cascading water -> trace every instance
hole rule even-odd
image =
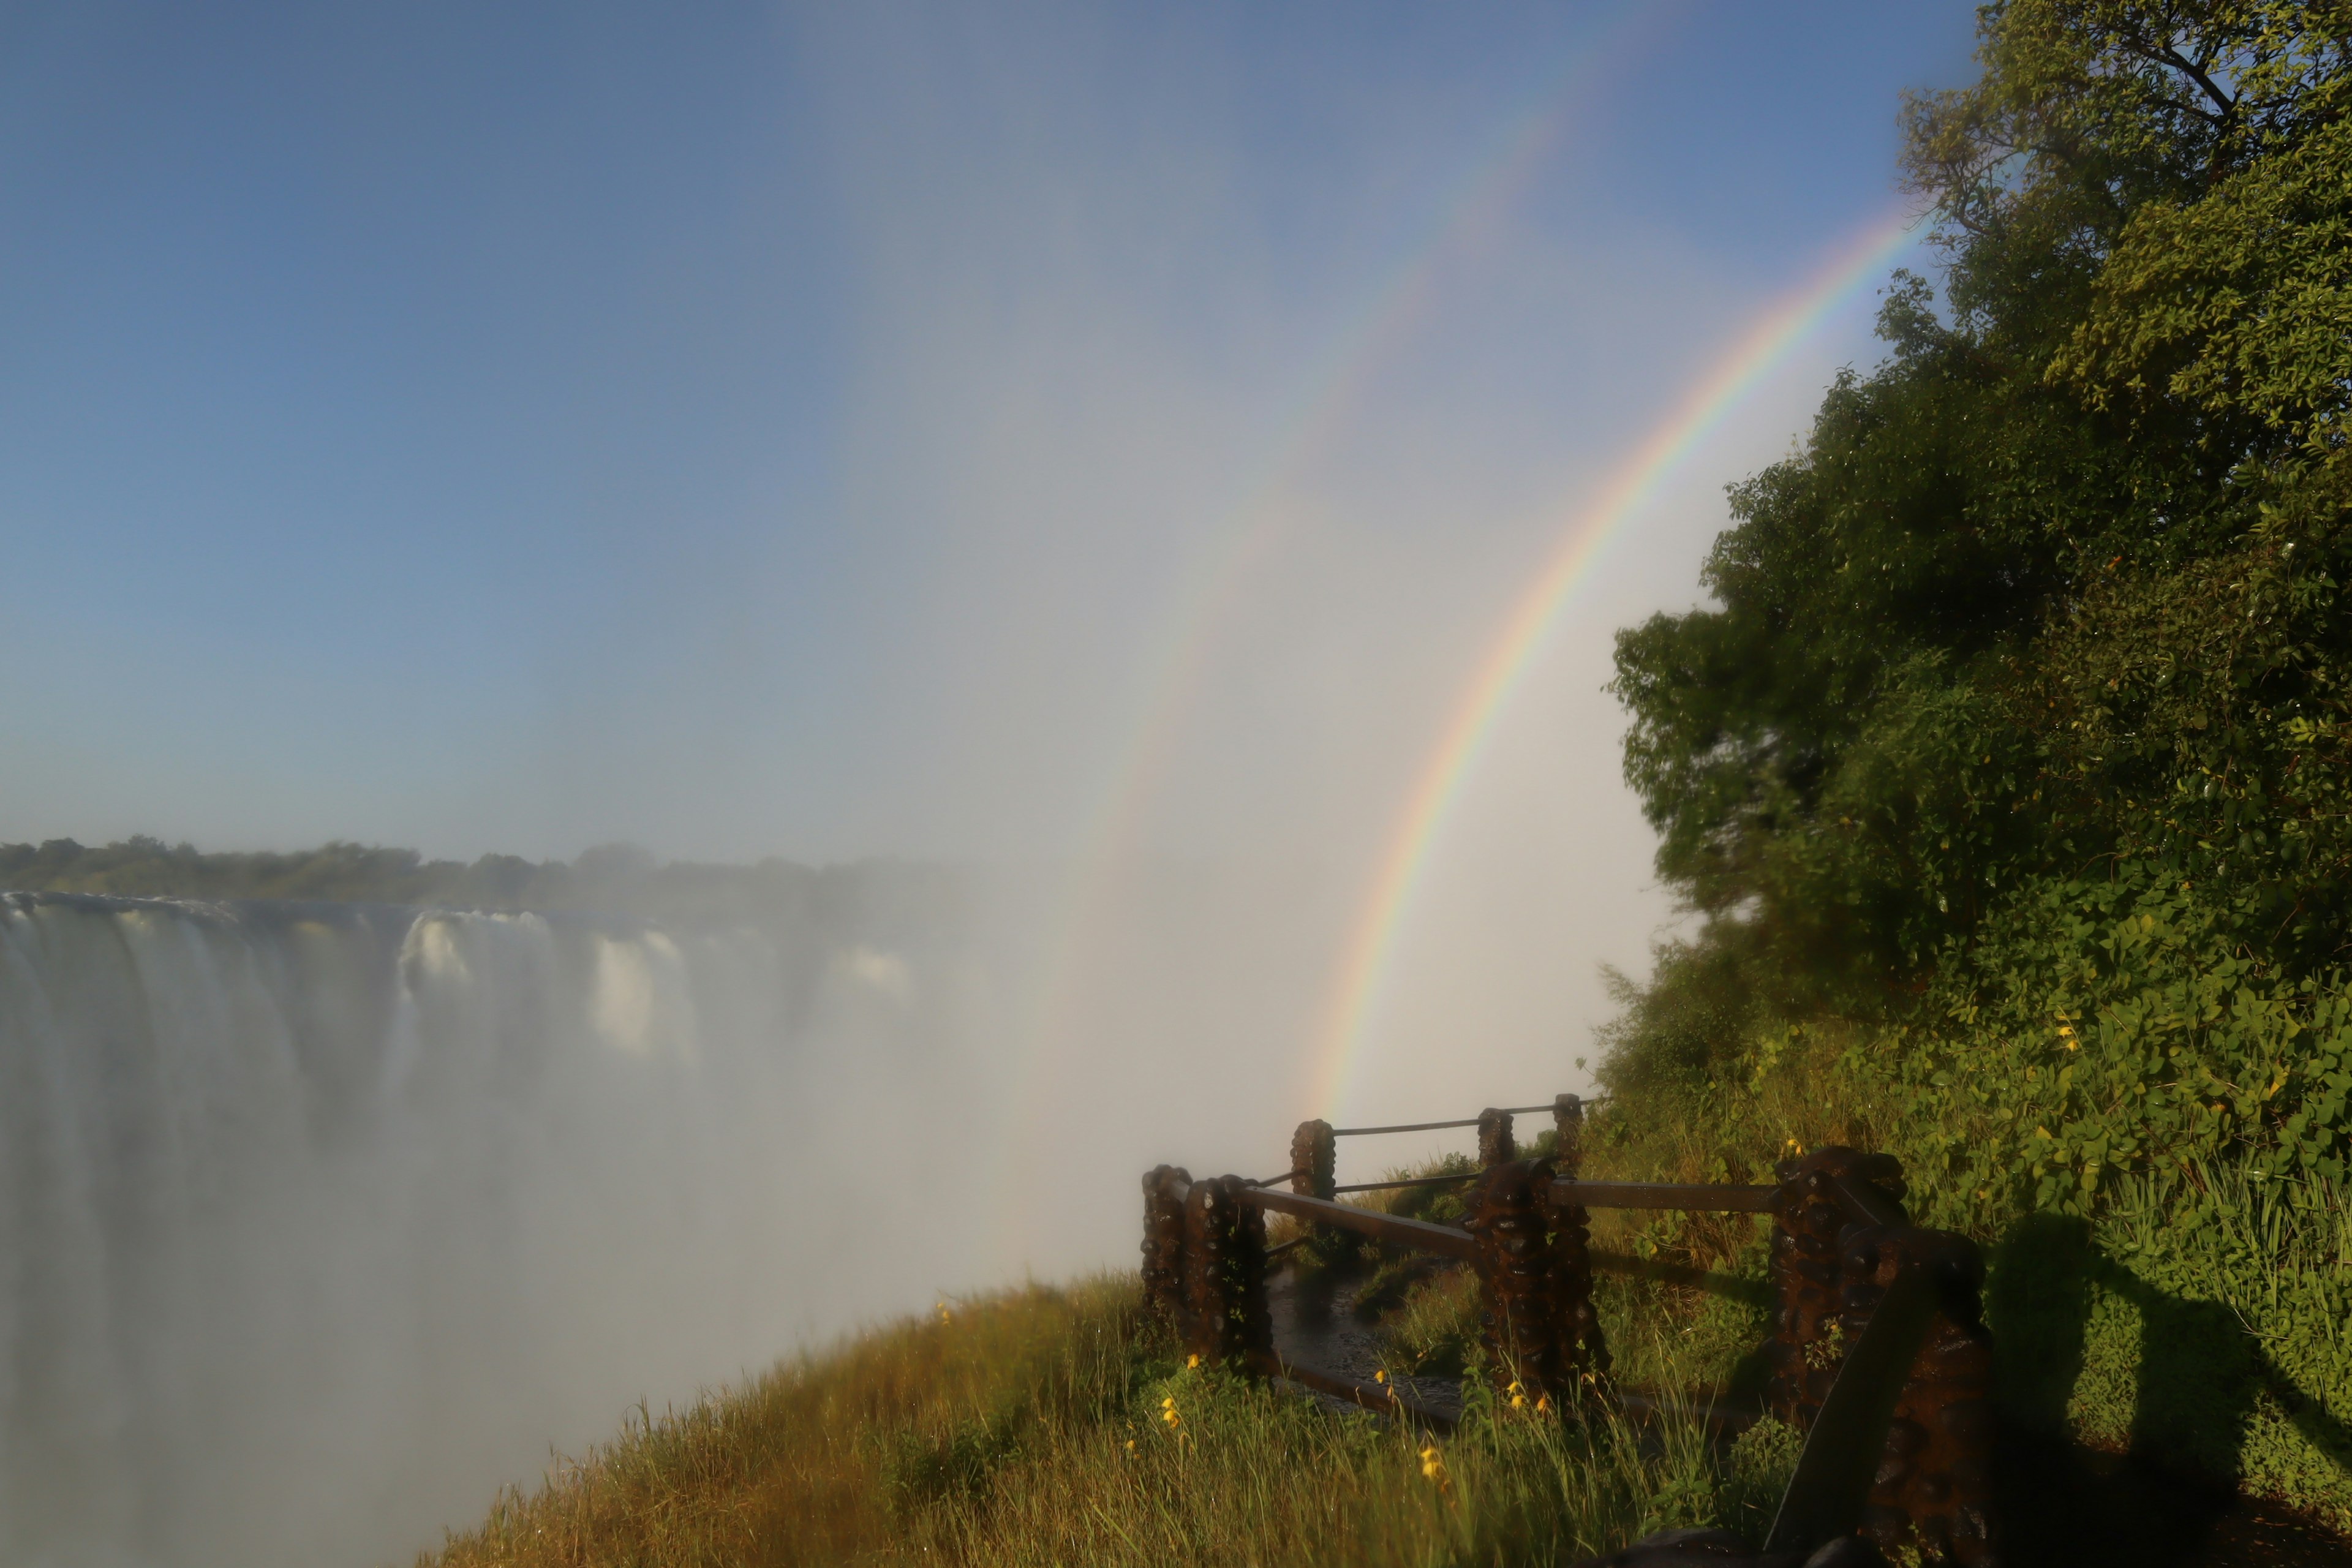
[[[481,1510],[498,1484],[534,1481],[551,1451],[609,1434],[635,1400],[672,1401],[770,1363],[810,1330],[910,1305],[986,1268],[912,1173],[944,1169],[988,1116],[987,967],[948,918],[885,934],[850,917],[708,929],[594,918],[0,894],[0,1563],[229,1565],[357,1563],[404,1557]]]

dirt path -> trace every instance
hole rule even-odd
[[[1364,1282],[1361,1279],[1335,1279],[1319,1273],[1302,1282],[1289,1268],[1282,1268],[1268,1280],[1268,1294],[1276,1351],[1285,1361],[1345,1377],[1369,1382],[1383,1365],[1374,1331],[1356,1314],[1356,1293]],[[1393,1384],[1425,1407],[1449,1419],[1459,1417],[1462,1394],[1457,1378],[1410,1376],[1391,1373]],[[1335,1408],[1355,1408],[1325,1395],[1314,1396]]]

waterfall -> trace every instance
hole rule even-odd
[[[500,1483],[535,1483],[551,1452],[610,1434],[640,1398],[655,1407],[765,1367],[810,1332],[914,1305],[982,1269],[969,1232],[926,1188],[990,1117],[989,963],[954,915],[823,911],[794,921],[664,927],[617,918],[0,894],[0,1563],[246,1568],[401,1561],[480,1513]]]

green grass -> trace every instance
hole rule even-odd
[[[1986,1319],[1995,1336],[2002,1402],[2011,1420],[2274,1500],[2336,1531],[2352,1534],[2352,1184],[2314,1173],[2282,1178],[2248,1158],[2200,1160],[2113,1177],[2086,1215],[2021,1210],[2008,1195],[1938,1174],[1915,1116],[1889,1100],[1860,1030],[1811,1026],[1749,1051],[1746,1075],[1644,1096],[1637,1116],[1614,1104],[1597,1117],[1586,1140],[1591,1173],[1676,1180],[1765,1180],[1779,1151],[1837,1142],[1904,1155],[1915,1179],[1908,1205],[1919,1222],[1971,1235],[1986,1250]],[[1608,1245],[1746,1274],[1755,1244],[1738,1224],[1694,1224],[1669,1217],[1611,1222]]]
[[[1719,1455],[1690,1410],[1675,1410],[1640,1429],[1601,1409],[1565,1422],[1501,1409],[1474,1392],[1464,1427],[1424,1457],[1427,1437],[1362,1414],[1345,1414],[1212,1370],[1187,1370],[1164,1335],[1140,1317],[1139,1292],[1127,1279],[1097,1279],[1063,1290],[1040,1287],[953,1305],[941,1315],[885,1327],[685,1409],[641,1418],[613,1442],[556,1468],[537,1492],[502,1497],[483,1525],[419,1560],[446,1568],[627,1564],[634,1568],[804,1563],[1121,1563],[1545,1564],[1609,1550],[1657,1528],[1718,1522],[1755,1532],[1789,1456],[1769,1443]],[[1655,1312],[1643,1363],[1685,1386],[1710,1381],[1709,1342]],[[1635,1310],[1630,1286],[1612,1310]]]
[[[503,1497],[483,1525],[419,1561],[442,1567],[936,1563],[1505,1564],[1570,1562],[1668,1526],[1717,1523],[1758,1536],[1795,1455],[1796,1435],[1768,1422],[1722,1451],[1686,1406],[1638,1429],[1599,1410],[1563,1424],[1496,1410],[1473,1388],[1470,1420],[1440,1446],[1443,1484],[1430,1477],[1413,1432],[1182,1364],[1164,1333],[1143,1321],[1132,1281],[1108,1278],[956,1303],[944,1315],[887,1325],[682,1410],[642,1416],[612,1443],[557,1467],[536,1492]],[[2346,1531],[2352,1514],[2352,1190],[2317,1178],[2286,1183],[2221,1165],[2116,1182],[2094,1216],[1951,1214],[1948,1194],[1914,1194],[1920,1207],[1977,1232],[1991,1264],[1985,1300],[2011,1417],[2234,1481]],[[1596,1214],[1596,1248],[1706,1272],[1707,1286],[1603,1274],[1595,1291],[1619,1385],[1675,1396],[1756,1386],[1763,1227],[1747,1219]],[[1736,1106],[1708,1108],[1743,1135],[1708,1149],[1694,1126],[1654,1116],[1639,1127],[1596,1125],[1588,1168],[1593,1174],[1753,1179],[1786,1141],[1875,1142],[1864,1108],[1761,1082]],[[1338,1248],[1390,1302],[1374,1331],[1394,1370],[1444,1375],[1475,1359],[1475,1287],[1459,1268],[1427,1273],[1351,1241]],[[1370,1195],[1371,1205],[1430,1214],[1446,1194],[1424,1189]]]

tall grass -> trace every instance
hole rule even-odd
[[[1506,1409],[1475,1387],[1462,1430],[1442,1440],[1181,1363],[1164,1335],[1143,1320],[1133,1284],[1103,1278],[1066,1289],[1036,1288],[950,1306],[936,1316],[887,1327],[682,1411],[644,1415],[614,1441],[555,1468],[537,1492],[503,1496],[482,1526],[418,1560],[445,1568],[625,1564],[638,1568],[803,1563],[1139,1564],[1162,1563],[1437,1565],[1553,1563],[1605,1551],[1657,1528],[1717,1522],[1748,1528],[1771,1479],[1711,1448],[1696,1412],[1675,1406],[1638,1428],[1600,1407],[1565,1422]],[[1671,1379],[1678,1369],[1670,1331],[1643,1356]]]

